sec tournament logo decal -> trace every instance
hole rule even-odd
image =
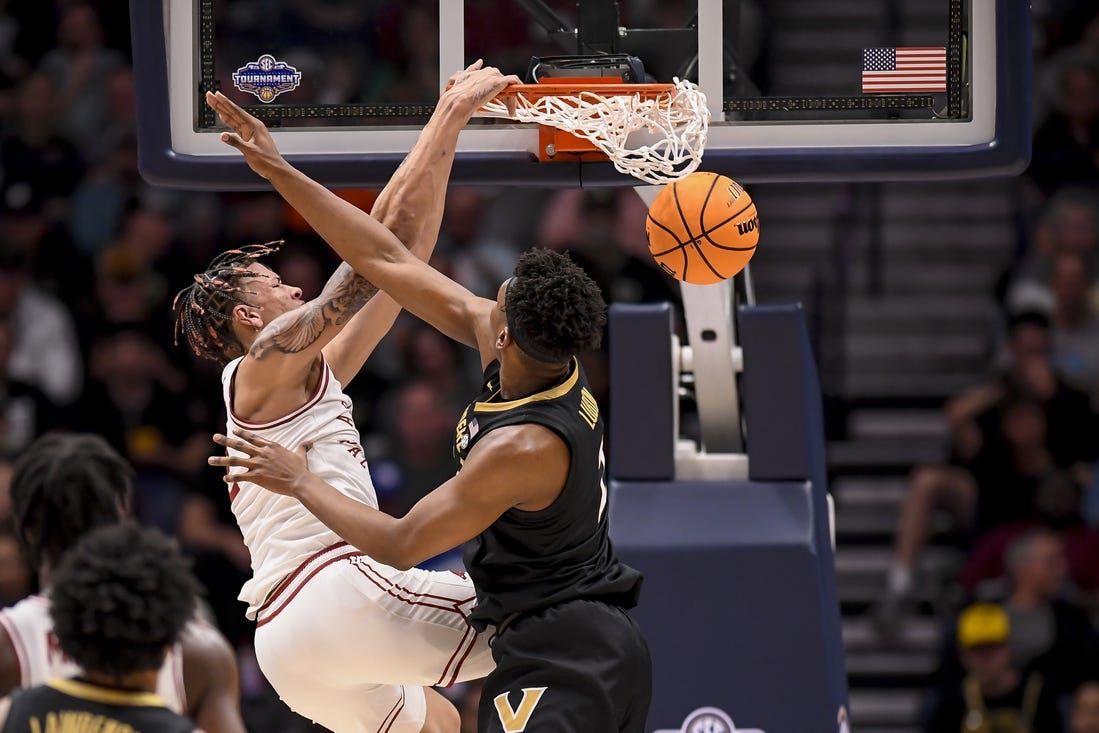
[[[256,61],[247,63],[232,74],[232,83],[238,90],[254,94],[262,103],[270,103],[279,95],[296,89],[300,84],[302,75],[298,70],[282,61],[277,61],[271,54],[263,54]]]
[[[728,714],[718,708],[704,707],[696,710],[688,715],[681,728],[674,730],[658,730],[653,733],[765,733],[759,729],[737,728]]]

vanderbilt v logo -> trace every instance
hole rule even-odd
[[[505,733],[523,733],[539,701],[547,687],[537,687],[535,688],[522,688],[523,696],[517,709],[512,709],[508,697],[508,693],[501,693],[494,698],[494,702],[497,712]]]

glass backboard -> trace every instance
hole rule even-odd
[[[268,123],[284,153],[313,176],[331,185],[383,184],[415,140],[449,74],[477,58],[527,78],[534,58],[581,54],[619,54],[636,59],[648,81],[692,80],[704,90],[713,119],[702,167],[748,182],[814,180],[875,180],[1011,175],[1024,165],[1029,152],[1029,8],[1016,0],[888,0],[857,4],[776,0],[362,0],[152,0],[130,3],[139,97],[141,171],[153,182],[196,188],[256,188],[263,185],[218,138],[216,120],[201,101],[206,89],[220,89]],[[543,186],[626,186],[638,183],[601,162],[537,162],[537,126],[475,118],[462,136],[452,178],[455,183]]]

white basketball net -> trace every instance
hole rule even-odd
[[[655,98],[643,98],[639,93],[629,94],[629,85],[623,85],[623,95],[606,96],[579,89],[575,95],[541,97],[531,102],[521,93],[516,94],[516,112],[510,115],[504,101],[494,100],[480,110],[483,115],[551,126],[592,142],[620,171],[652,184],[665,184],[685,177],[699,167],[706,142],[710,115],[704,93],[692,83],[675,79],[674,89]],[[629,146],[629,135],[642,129],[661,138],[649,145]]]

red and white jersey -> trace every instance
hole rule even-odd
[[[8,608],[0,610],[0,625],[7,634],[15,651],[20,670],[20,687],[24,688],[45,683],[55,677],[68,678],[80,674],[80,668],[64,654],[54,633],[52,620],[49,613],[50,601],[45,595],[33,595]],[[186,714],[186,702],[182,669],[182,653],[177,643],[167,654],[158,677],[157,693],[175,713]]]
[[[322,363],[322,373],[313,396],[302,406],[283,418],[263,423],[253,423],[233,414],[233,384],[239,358],[225,366],[222,378],[229,430],[240,427],[293,450],[308,440],[313,443],[307,457],[309,469],[342,493],[373,508],[378,505],[357,429],[352,418],[352,404],[326,362]],[[249,604],[247,614],[250,619],[277,585],[313,554],[342,541],[340,537],[307,511],[298,500],[269,491],[244,480],[230,485],[231,507],[250,553],[253,576],[242,588],[239,599]],[[230,468],[230,476],[245,469]]]

